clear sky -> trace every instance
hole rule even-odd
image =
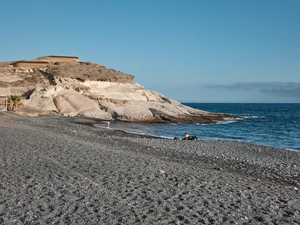
[[[94,62],[135,76],[134,81],[169,98],[182,102],[227,102],[300,103],[300,0],[107,0],[80,0],[76,1],[66,0],[1,0],[0,9],[0,61],[31,59],[46,55],[78,55],[80,60]]]

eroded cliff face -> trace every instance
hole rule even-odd
[[[116,120],[136,122],[179,122],[190,123],[194,122],[205,123],[211,123],[233,116],[229,115],[212,113],[194,109],[183,105],[176,101],[167,98],[163,95],[154,91],[147,90],[142,86],[133,82],[134,76],[122,73],[122,72],[107,68],[101,65],[88,62],[51,62],[48,66],[41,68],[20,68],[8,67],[9,63],[4,63],[0,64],[0,95],[18,95],[22,98],[21,102],[23,106],[18,108],[17,112],[25,114],[30,111],[27,115],[35,115],[45,113],[56,113],[67,116],[80,116],[91,117],[106,120]]]

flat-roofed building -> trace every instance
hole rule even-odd
[[[30,68],[34,68],[45,67],[50,64],[48,63],[50,62],[44,61],[28,60],[20,60],[22,61],[17,61],[11,64],[12,65],[15,67]]]
[[[48,56],[42,56],[37,58],[37,60],[53,61],[77,61],[78,59],[78,57],[76,56],[71,56],[55,55],[50,55]]]

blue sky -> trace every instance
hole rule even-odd
[[[58,54],[63,55],[77,55],[82,61],[91,61],[135,76],[134,81],[149,89],[163,94],[167,97],[182,102],[227,102],[300,103],[300,0],[152,0],[87,0],[83,1],[39,0],[11,0],[1,2],[0,24],[1,29],[0,42],[0,61],[27,59],[33,59],[39,56]]]

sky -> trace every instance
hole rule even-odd
[[[31,59],[48,55],[76,55],[83,61],[91,61],[135,76],[133,81],[142,85],[147,89],[155,91],[180,102],[221,103],[300,103],[300,0],[83,0],[73,1],[63,0],[1,0],[0,27],[0,61]]]

